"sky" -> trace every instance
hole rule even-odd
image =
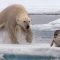
[[[32,13],[30,12],[36,13],[49,12],[55,12],[60,10],[60,0],[0,0],[0,11],[1,11],[9,5],[14,4],[21,4],[25,6],[25,7],[28,11],[28,12]]]

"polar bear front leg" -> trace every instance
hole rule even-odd
[[[26,40],[28,43],[32,43],[33,35],[32,31],[33,30],[29,29],[26,34]]]

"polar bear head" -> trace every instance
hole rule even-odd
[[[31,19],[29,15],[24,14],[24,15],[19,16],[16,20],[17,24],[23,29],[26,31],[29,29],[30,29]]]

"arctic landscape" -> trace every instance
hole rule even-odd
[[[53,60],[60,60],[59,56],[60,58],[60,48],[58,47],[53,47],[55,46],[51,47],[50,46],[51,42],[53,39],[54,35],[54,31],[59,29],[60,31],[60,1],[58,0],[59,1],[55,0],[32,0],[34,1],[28,0],[0,0],[0,11],[1,11],[8,6],[14,4],[20,4],[24,5],[27,10],[31,16],[32,18],[32,23],[31,27],[33,32],[33,40],[31,44],[26,43],[26,41],[22,40],[21,38],[20,43],[19,45],[10,44],[10,41],[7,41],[10,39],[6,36],[8,36],[6,31],[4,30],[0,30],[0,55],[1,53],[0,57],[1,55],[1,60],[4,60],[3,55],[6,54],[17,54],[18,56],[18,54],[22,55],[20,54],[33,55],[48,56],[50,56],[57,57]]]

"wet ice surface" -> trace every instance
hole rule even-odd
[[[16,55],[16,56],[20,54],[20,55],[31,55],[32,57],[33,55],[45,56],[46,57],[46,56],[48,57],[51,56],[51,57],[55,57],[55,59],[54,59],[55,60],[55,59],[58,59],[59,60],[60,58],[59,57],[60,57],[60,53],[59,53],[60,52],[60,48],[57,47],[50,47],[50,45],[47,43],[47,44],[44,43],[44,44],[40,43],[40,44],[30,44],[30,45],[12,45],[12,44],[0,44],[0,57],[1,57],[1,59],[5,59],[3,58],[4,54],[10,55],[9,54]],[[9,57],[7,57],[8,59]],[[51,60],[53,60],[52,58]],[[48,58],[47,58],[48,59]],[[50,60],[50,59],[49,60]]]

